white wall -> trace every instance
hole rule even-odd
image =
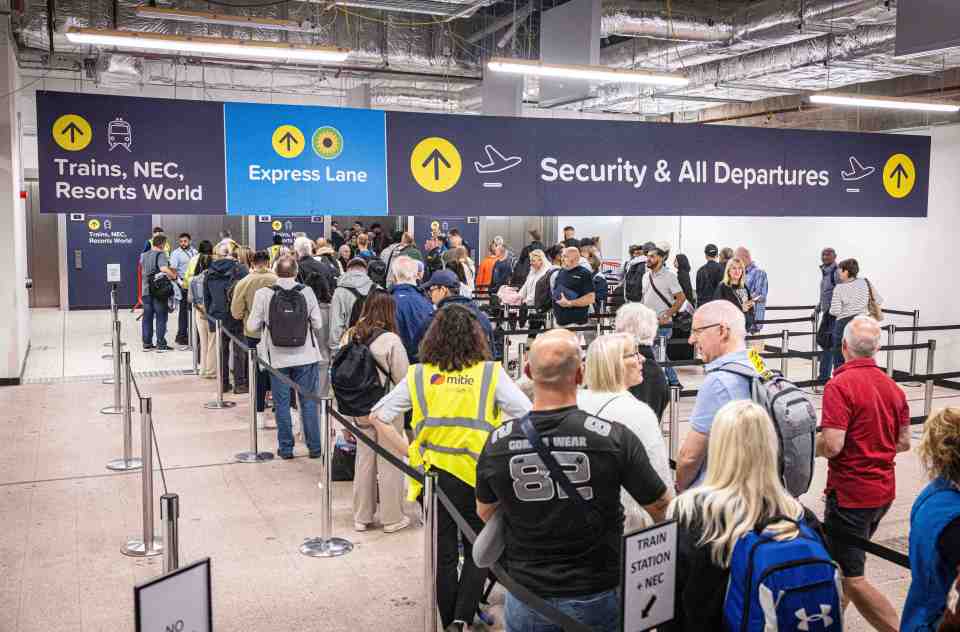
[[[757,263],[768,272],[770,285],[769,305],[811,305],[817,302],[820,274],[818,270],[820,250],[827,245],[836,248],[841,258],[854,257],[860,263],[861,274],[875,283],[889,309],[920,310],[921,324],[960,324],[960,271],[955,262],[960,243],[960,126],[945,126],[923,131],[932,137],[931,181],[927,219],[849,218],[643,217],[577,217],[566,223],[576,226],[580,236],[621,226],[621,258],[628,244],[665,239],[673,244],[673,253],[687,253],[695,270],[703,263],[703,247],[708,243],[733,247],[747,245]],[[920,333],[921,341],[937,338],[937,371],[960,370],[960,331],[941,334]],[[791,317],[803,314],[773,312],[766,318]],[[908,353],[902,353],[895,364],[906,369]],[[888,316],[889,322],[908,325],[910,319]],[[909,333],[897,336],[897,344],[909,344]],[[792,330],[810,330],[804,323],[787,326]],[[809,337],[791,348],[808,349]],[[920,352],[918,369],[923,370],[926,357]],[[772,332],[780,328],[767,327]]]

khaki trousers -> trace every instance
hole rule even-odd
[[[372,524],[377,509],[379,492],[380,523],[386,526],[403,520],[402,504],[404,497],[404,475],[396,468],[380,457],[362,441],[358,439],[353,490],[353,503],[354,519],[356,523]],[[370,423],[368,416],[351,418],[353,422],[363,430],[368,437],[377,438],[376,430]],[[391,421],[391,427],[403,434],[403,418],[399,417]]]
[[[212,378],[216,377],[216,336],[214,332],[210,332],[207,320],[205,314],[194,306],[194,319],[198,332],[198,342],[200,350],[200,357],[201,363],[198,369],[201,377]]]

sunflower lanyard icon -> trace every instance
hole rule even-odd
[[[312,143],[313,149],[318,157],[328,160],[336,159],[342,152],[344,143],[342,135],[336,128],[329,126],[325,126],[317,129],[314,133],[312,139]]]

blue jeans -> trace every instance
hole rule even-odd
[[[833,332],[833,347],[832,354],[833,368],[836,369],[844,364],[844,358],[842,354],[842,342],[845,327],[854,317],[848,317],[843,319],[837,319],[834,325]]]
[[[165,338],[167,329],[167,322],[169,313],[167,301],[161,301],[145,294],[142,298],[143,309],[142,322],[142,341],[144,346],[149,346],[153,345],[154,328],[154,321],[156,321],[156,342],[157,346],[166,346],[166,342]]]
[[[294,437],[292,432],[290,408],[291,388],[279,379],[271,379],[271,389],[273,393],[278,431],[278,454],[283,455],[292,455],[294,446]],[[316,402],[306,397],[298,398],[305,441],[311,455],[321,453],[323,446],[318,420],[317,406]],[[315,393],[318,387],[319,372],[317,362],[312,364],[280,368],[279,372],[287,376],[306,392]]]
[[[561,598],[546,598],[546,602],[597,632],[619,632],[620,611],[618,591],[614,589],[608,591],[584,596]],[[507,592],[505,608],[506,632],[562,632],[562,627],[549,622]]]
[[[832,373],[834,357],[834,350],[832,342],[832,333],[836,318],[828,313],[824,313],[822,317],[822,327],[827,328],[831,333],[831,344],[823,350],[820,357],[819,374],[818,379],[825,380],[830,378]]]
[[[655,342],[655,346],[659,349],[660,342],[660,338],[664,338],[669,342],[672,336],[673,328],[672,326],[659,326],[657,334],[658,338]],[[676,385],[680,383],[674,367],[664,366],[664,372],[667,380],[670,385]]]

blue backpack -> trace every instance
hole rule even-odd
[[[838,632],[842,630],[841,585],[840,573],[817,534],[804,523],[784,518],[774,518],[741,537],[734,548],[724,606],[724,625],[727,632]],[[783,520],[795,523],[801,532],[794,540],[778,541],[764,529],[765,525]]]

